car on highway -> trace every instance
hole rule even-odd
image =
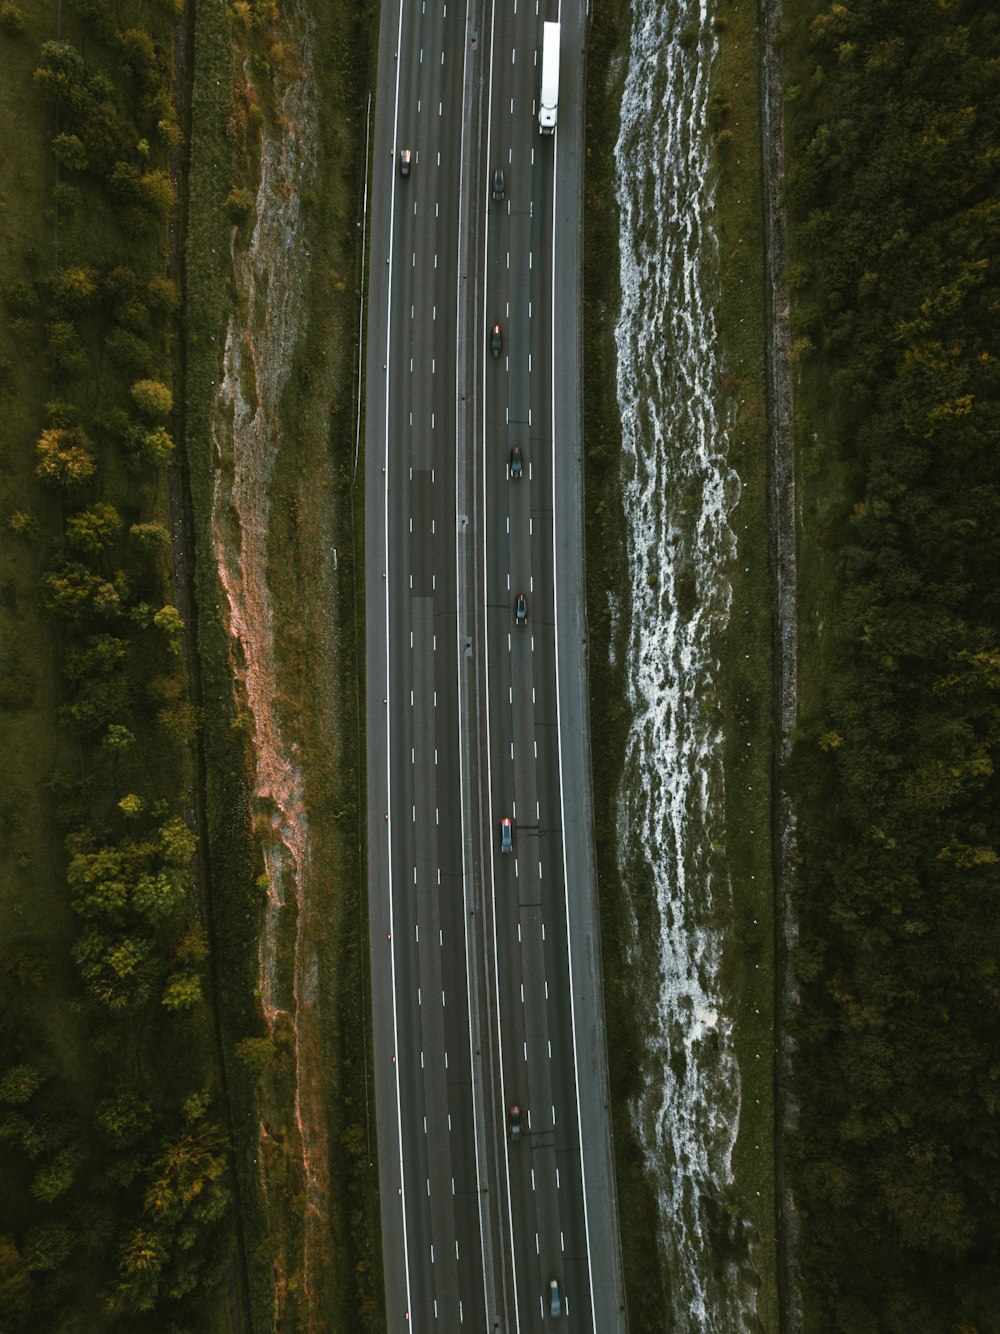
[[[505,817],[500,820],[501,850],[504,854],[512,852],[512,821],[509,817]]]
[[[491,349],[494,357],[499,357],[502,347],[502,333],[499,323],[492,325],[491,334]]]
[[[503,200],[505,191],[505,179],[503,170],[498,168],[495,172],[493,180],[493,200],[498,201]]]
[[[558,1281],[554,1278],[549,1281],[549,1311],[550,1317],[559,1317],[562,1312],[562,1307],[561,1296]]]
[[[527,617],[527,605],[526,596],[522,593],[518,593],[515,600],[515,617],[516,623],[521,624],[526,623]]]
[[[509,1109],[509,1127],[510,1137],[512,1141],[519,1141],[522,1135],[522,1124],[520,1107],[517,1105],[511,1105]]]
[[[523,455],[521,446],[513,445],[510,452],[509,469],[511,478],[516,480],[522,478],[523,468]]]
[[[406,176],[410,173],[411,161],[411,149],[405,148],[400,151],[399,158],[399,168],[401,176]]]

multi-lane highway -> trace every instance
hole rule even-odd
[[[605,1089],[585,700],[579,381],[579,181],[585,12],[556,0],[397,0],[383,5],[372,187],[366,446],[370,917],[380,1164],[388,1329],[534,1330],[555,1319],[602,1332],[625,1328]],[[560,18],[563,24],[559,127],[554,138],[538,134],[536,113],[542,21]],[[511,820],[511,852],[502,851],[500,820]],[[516,445],[524,464],[519,478],[509,466]],[[517,1105],[521,1134],[511,1136],[511,1108]]]

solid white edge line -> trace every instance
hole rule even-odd
[[[393,128],[392,181],[390,207],[388,283],[387,287],[386,366],[384,413],[385,444],[384,451],[384,517],[385,621],[386,683],[387,704],[386,709],[386,810],[391,811],[391,747],[389,743],[391,710],[389,657],[390,653],[389,620],[389,522],[388,518],[389,462],[389,371],[391,338],[392,248],[395,216],[396,162],[398,135],[400,70],[401,62],[397,55]],[[406,1299],[405,1321],[411,1331],[414,1327],[410,1283],[409,1250],[406,1214],[406,1192],[404,1172],[397,1008],[396,953],[394,926],[392,871],[392,819],[387,822],[387,884],[388,890],[392,993],[394,1062],[399,1163],[400,1207],[403,1238],[403,1253]],[[396,50],[401,50],[404,0],[400,0]],[[387,1312],[387,1320],[391,1320],[391,1313]]]

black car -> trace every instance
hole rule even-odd
[[[406,176],[410,173],[411,161],[411,150],[407,148],[400,150],[399,159],[399,168],[401,176]]]
[[[491,334],[491,349],[494,357],[499,357],[502,349],[502,333],[499,323],[492,325]]]
[[[521,1138],[522,1132],[522,1126],[521,1111],[518,1105],[511,1105],[509,1109],[509,1127],[510,1137],[512,1141],[517,1141]]]
[[[522,478],[523,468],[523,461],[522,448],[518,445],[514,445],[511,449],[510,453],[509,470],[511,478],[516,480]]]
[[[516,595],[515,606],[515,619],[518,624],[522,624],[526,622],[527,618],[527,606],[526,597],[522,592]]]
[[[496,169],[493,180],[493,199],[499,201],[504,198],[505,188],[505,181],[503,169]]]

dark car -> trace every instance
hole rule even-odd
[[[511,449],[510,454],[509,469],[511,478],[516,479],[522,478],[523,468],[523,461],[522,448],[518,445],[514,445]]]
[[[525,595],[522,592],[516,595],[515,604],[515,618],[517,623],[522,624],[526,622],[527,618],[527,603]]]
[[[411,161],[411,150],[407,148],[400,150],[399,159],[399,168],[401,176],[406,176],[410,173]]]
[[[512,1105],[509,1109],[509,1127],[510,1137],[512,1141],[518,1141],[522,1135],[522,1124],[520,1107],[516,1105]]]
[[[502,347],[502,333],[499,323],[492,325],[491,334],[491,349],[494,357],[499,357]]]
[[[493,180],[493,199],[499,201],[504,198],[505,188],[505,181],[503,169],[496,169]]]
[[[502,853],[510,853],[512,850],[512,821],[509,817],[505,817],[500,820],[501,848]]]
[[[559,1285],[557,1279],[551,1279],[549,1283],[549,1308],[551,1317],[559,1317],[562,1312],[562,1306]]]

